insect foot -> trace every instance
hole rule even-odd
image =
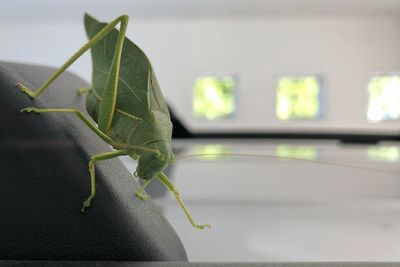
[[[33,112],[38,113],[38,109],[33,107],[26,107],[28,108],[21,109],[20,112],[29,112],[27,113]]]
[[[80,88],[77,93],[79,95],[83,95],[90,92],[91,90],[91,88]]]
[[[150,197],[149,195],[144,193],[138,192],[136,192],[135,195],[142,200],[144,200],[144,201],[149,199]]]
[[[88,199],[83,202],[83,206],[81,210],[82,213],[84,213],[85,209],[86,208],[90,207],[90,203],[92,199],[90,196]]]
[[[17,83],[16,85],[21,91],[22,92],[28,95],[32,98],[34,98],[34,92],[27,87],[20,83]]]
[[[206,224],[204,225],[198,225],[194,223],[192,223],[192,226],[196,228],[201,230],[205,228],[211,228],[211,225]]]
[[[163,161],[165,160],[165,156],[161,153],[159,149],[157,149],[156,152],[156,156],[158,160]]]

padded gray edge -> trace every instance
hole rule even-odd
[[[78,96],[76,91],[81,87],[88,87],[87,83],[71,73],[65,73],[51,85],[49,89],[34,101],[19,91],[15,84],[20,81],[27,86],[36,89],[53,73],[55,69],[39,66],[0,62],[0,193],[0,260],[109,260],[142,261],[186,261],[187,257],[182,243],[174,230],[152,201],[142,201],[133,195],[140,185],[117,158],[96,164],[96,196],[90,208],[83,215],[80,211],[83,202],[89,194],[90,182],[87,163],[92,155],[111,150],[106,144],[73,114],[47,113],[43,114],[21,113],[20,109],[29,106],[44,108],[76,108],[84,111],[84,97]]]

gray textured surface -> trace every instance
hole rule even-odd
[[[315,267],[319,266],[324,267],[371,267],[375,266],[386,267],[400,266],[398,263],[388,262],[377,262],[371,263],[361,262],[357,263],[351,262],[338,262],[334,263],[328,262],[297,262],[289,263],[285,262],[279,263],[274,262],[266,263],[247,263],[249,262],[233,263],[229,262],[223,263],[201,262],[81,262],[77,261],[73,262],[59,261],[58,262],[52,261],[48,262],[40,261],[0,261],[0,266],[72,266],[76,267],[99,266],[128,267],[178,267],[182,266],[203,267],[223,267],[227,266],[232,267],[239,267],[243,266],[250,267],[259,267],[263,266],[268,267]]]
[[[183,261],[187,260],[183,245],[173,229],[152,201],[141,201],[133,196],[139,185],[117,158],[96,164],[96,197],[85,214],[81,214],[82,201],[88,196],[90,183],[87,164],[91,155],[111,150],[110,148],[73,115],[56,113],[36,114],[19,113],[20,109],[29,106],[44,108],[77,108],[84,111],[83,98],[77,95],[78,88],[88,84],[71,74],[64,74],[43,94],[37,100],[32,100],[15,87],[16,82],[20,82],[36,90],[55,70],[43,67],[0,62],[0,124],[0,238],[0,259],[28,260],[102,260]]]

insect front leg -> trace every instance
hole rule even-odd
[[[83,202],[83,206],[81,210],[83,213],[86,207],[87,208],[90,206],[91,202],[95,196],[95,171],[94,164],[99,161],[106,160],[120,156],[125,155],[126,155],[126,151],[124,150],[118,150],[114,151],[98,154],[94,156],[93,156],[89,162],[89,169],[91,181],[91,188],[89,197]]]
[[[179,192],[176,189],[174,185],[170,182],[168,178],[164,173],[160,172],[156,177],[171,191],[174,193],[175,197],[179,204],[182,208],[184,212],[189,220],[192,226],[199,229],[203,229],[207,227],[210,228],[211,228],[211,226],[207,224],[206,225],[202,225],[196,224],[191,216],[182,199],[180,196]]]
[[[137,190],[139,191],[136,191],[135,195],[141,199],[144,200],[146,200],[150,198],[150,196],[144,191],[147,186],[149,185],[152,180],[153,179],[148,179],[150,180],[146,180],[142,186]]]

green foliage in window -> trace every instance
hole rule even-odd
[[[276,152],[276,156],[285,158],[285,157],[289,158],[304,159],[313,160],[311,159],[316,159],[317,155],[317,151],[315,147],[313,146],[297,146],[283,145],[279,145],[277,148]]]
[[[388,146],[378,147],[374,146],[368,148],[368,155],[370,159],[377,161],[396,162],[400,161],[400,147],[392,146]]]
[[[233,77],[229,76],[220,77],[208,76],[204,76],[196,79],[194,87],[193,114],[197,117],[212,120],[219,118],[226,117],[233,114],[235,107],[233,90],[234,92],[235,83]]]
[[[314,76],[295,76],[291,77],[282,77],[279,81],[277,91],[277,98],[276,113],[278,118],[282,120],[299,119],[313,119],[319,117],[320,104],[319,102],[320,86],[318,78]]]
[[[400,119],[400,76],[378,76],[371,79],[368,88],[368,109],[367,114],[368,120],[373,121],[392,120],[396,119]]]

